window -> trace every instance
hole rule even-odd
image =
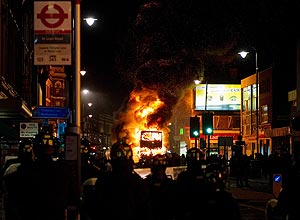
[[[244,88],[243,89],[243,111],[249,111],[250,109],[251,92],[251,86],[249,86]]]
[[[269,116],[268,111],[268,106],[266,105],[262,106],[261,107],[261,121],[262,125],[263,123],[267,123],[269,122],[268,118],[269,120],[268,114]]]

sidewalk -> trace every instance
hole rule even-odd
[[[232,193],[233,197],[234,197],[239,200],[262,200],[266,201],[276,197],[272,194],[272,190],[268,179],[263,179],[265,178],[259,179],[250,179],[248,180],[250,187],[237,187],[235,183],[235,179],[233,178],[229,178],[229,185],[227,189],[228,191]]]
[[[245,188],[247,187],[242,188],[236,187],[231,187],[227,190],[232,193],[233,197],[239,200],[262,200],[267,201],[270,199],[275,198],[273,194],[269,193],[261,192],[256,191],[250,188]]]

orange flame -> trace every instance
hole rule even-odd
[[[126,139],[127,143],[133,147],[134,160],[138,161],[141,155],[151,155],[162,154],[166,153],[168,146],[168,139],[169,129],[168,124],[163,117],[164,116],[159,115],[159,109],[165,107],[165,103],[159,99],[157,91],[149,89],[143,88],[140,90],[135,90],[131,92],[130,97],[126,110],[119,112],[118,117],[119,130],[117,133],[119,139]],[[141,133],[142,130],[155,131],[162,131],[163,135],[162,145],[163,147],[158,149],[142,148],[139,145]]]

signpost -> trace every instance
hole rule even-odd
[[[33,110],[32,114],[32,118],[44,118],[48,119],[51,118],[64,119],[68,119],[70,116],[70,112],[69,108],[59,107],[37,107]]]
[[[281,190],[282,184],[282,174],[273,174],[273,181],[272,188],[273,194],[277,199],[279,195]]]
[[[72,30],[71,1],[34,1],[34,32],[35,36],[34,51],[34,65],[71,65],[72,49],[72,36],[71,38]]]
[[[38,123],[20,123],[20,137],[23,138],[31,138],[35,136],[38,132]]]

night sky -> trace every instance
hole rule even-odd
[[[205,2],[197,0],[159,0],[160,4],[148,4],[152,1],[134,0],[82,0],[81,9],[82,18],[88,15],[92,15],[98,19],[95,26],[89,27],[82,22],[82,58],[81,67],[89,71],[82,81],[82,86],[97,92],[97,100],[101,100],[100,105],[103,111],[116,111],[136,84],[134,81],[138,80],[146,83],[164,80],[173,80],[180,84],[182,80],[180,70],[169,78],[167,72],[157,70],[157,75],[146,69],[138,68],[152,59],[170,59],[182,62],[188,63],[189,69],[197,68],[198,63],[194,65],[192,61],[198,56],[205,62],[205,75],[210,80],[221,81],[225,82],[229,79],[238,84],[240,79],[255,72],[254,65],[254,59],[246,61],[238,58],[236,53],[242,48],[255,47],[258,53],[258,65],[260,70],[266,69],[275,63],[284,63],[286,72],[295,72],[295,53],[296,39],[299,35],[300,13],[300,5],[299,1],[250,0],[246,1],[234,0],[212,0]],[[144,44],[147,35],[152,36],[153,42]],[[184,75],[183,79],[190,80],[195,76],[191,75]],[[141,10],[142,3],[148,3],[147,7]],[[146,77],[141,74],[145,72],[151,74]],[[132,32],[136,34],[132,39]],[[185,58],[180,58],[183,53]],[[137,59],[137,54],[141,55]]]

